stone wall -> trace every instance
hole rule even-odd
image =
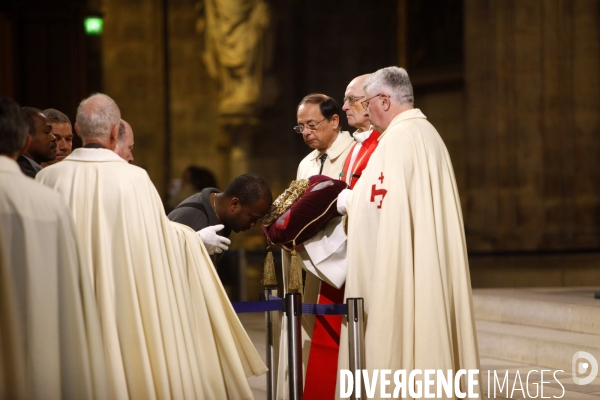
[[[135,137],[134,156],[136,165],[146,169],[159,191],[165,186],[166,178],[164,172],[165,121],[164,102],[164,55],[162,43],[162,2],[158,0],[100,0],[100,10],[104,15],[104,30],[102,38],[103,78],[104,92],[113,98],[121,109],[122,118],[128,121],[132,127]]]
[[[169,28],[168,34],[171,124],[170,128],[171,160],[166,160],[164,152],[165,139],[163,9],[161,0],[144,1],[88,0],[98,3],[105,16],[105,32],[102,38],[104,90],[118,101],[124,117],[132,124],[135,135],[135,164],[146,168],[162,195],[168,178],[178,178],[188,164],[196,164],[214,170],[222,189],[235,175],[250,171],[262,174],[271,184],[276,195],[282,192],[294,177],[298,163],[310,150],[292,129],[295,124],[295,107],[303,96],[314,91],[326,93],[341,101],[346,84],[355,76],[395,63],[395,1],[386,0],[365,9],[356,0],[345,2],[345,7],[311,1],[297,3],[269,1],[271,16],[264,48],[264,72],[261,96],[256,105],[255,115],[241,120],[218,118],[218,82],[209,76],[203,58],[206,22],[203,18],[203,2],[192,0],[168,0]],[[355,29],[351,21],[359,22],[370,29]],[[380,50],[373,55],[371,49],[376,42]],[[170,169],[170,177],[164,176]]]
[[[179,178],[187,166],[192,164],[204,167],[214,172],[220,187],[224,189],[230,178],[227,172],[227,158],[229,143],[228,138],[221,132],[218,122],[218,91],[217,82],[209,77],[202,59],[204,47],[202,22],[196,0],[169,1],[169,37],[170,59],[172,130],[171,142],[172,170],[171,178]]]
[[[294,177],[298,161],[310,151],[293,131],[296,102],[312,91],[325,92],[341,100],[346,83],[355,76],[405,59],[415,86],[416,104],[439,130],[451,154],[462,202],[469,251],[474,253],[600,249],[600,138],[600,94],[600,3],[586,0],[462,1],[462,65],[439,66],[443,59],[433,57],[419,66],[406,59],[422,53],[421,48],[410,49],[410,32],[401,24],[430,26],[427,8],[417,7],[417,18],[401,15],[413,3],[385,1],[365,8],[357,1],[349,1],[341,8],[332,3],[268,1],[271,9],[270,40],[266,42],[263,87],[254,120],[235,125],[218,119],[218,83],[209,76],[202,59],[204,44],[201,22],[201,4],[193,0],[168,1],[170,65],[171,159],[169,165],[165,156],[164,58],[162,22],[162,0],[99,0],[106,19],[103,40],[104,87],[119,103],[136,136],[135,163],[147,169],[162,195],[168,178],[178,177],[187,165],[196,164],[213,169],[222,187],[239,172],[254,171],[266,176],[278,195]],[[421,44],[430,53],[440,39],[432,36]]]
[[[477,252],[500,251],[587,249],[600,247],[600,96],[598,91],[600,76],[600,3],[586,0],[516,1],[489,1],[465,0],[465,116],[467,140],[465,144],[467,164],[463,207],[469,250]]]

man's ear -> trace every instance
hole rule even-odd
[[[391,105],[391,99],[384,93],[383,93],[380,95],[382,103],[382,108],[384,111],[388,111],[390,109]]]
[[[230,209],[233,213],[233,211],[237,211],[240,207],[241,209],[241,203],[238,197],[232,197],[230,201]]]
[[[79,129],[77,123],[76,122],[74,126],[75,130],[75,131],[77,135],[77,136],[81,138],[81,136],[79,132]]]
[[[118,134],[119,128],[119,123],[118,123],[114,125],[111,130],[109,139],[110,149],[113,150],[116,148]]]
[[[339,116],[337,114],[333,114],[331,122],[332,122],[332,126],[336,131],[339,126]]]
[[[18,154],[19,156],[25,154],[27,151],[30,145],[32,140],[32,137],[29,133],[28,135],[27,133],[26,138],[24,145]]]

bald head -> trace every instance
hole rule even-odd
[[[134,158],[132,153],[134,144],[134,137],[132,129],[129,123],[122,119],[120,121],[117,139],[117,143],[114,151],[122,158],[131,164],[133,162]]]
[[[117,105],[112,98],[104,94],[94,94],[81,102],[77,110],[76,122],[75,127],[76,131],[83,141],[84,145],[88,143],[96,143],[101,144],[114,151],[120,120],[120,111]]]
[[[365,80],[372,74],[364,74],[354,78],[349,84],[348,87],[353,87],[357,86],[358,87],[362,90]]]
[[[365,99],[363,88],[365,80],[371,75],[369,73],[355,78],[348,84],[344,97],[344,103],[342,108],[346,113],[349,125],[354,127],[359,131],[365,131],[370,129],[370,122],[368,113],[363,108],[360,103]]]

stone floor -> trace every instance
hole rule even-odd
[[[498,358],[497,351],[494,356],[481,354],[481,384],[485,395],[492,399],[519,399],[542,398],[541,387],[542,377],[541,370],[552,372],[544,372],[543,398],[560,398],[569,400],[588,399],[600,399],[600,373],[593,382],[587,385],[576,385],[569,370],[558,372],[556,367],[540,366],[535,363],[530,363]],[[264,360],[266,347],[265,340],[265,331],[264,314],[252,313],[254,314],[240,314],[240,318],[256,348]],[[564,292],[538,290],[541,294],[535,298],[535,307],[540,307],[541,295],[547,300],[565,303],[578,303],[568,291],[572,289],[565,288]],[[266,375],[250,378],[250,383],[256,400],[266,399]],[[532,296],[531,292],[524,288],[522,293],[515,293],[515,289],[498,289],[493,292],[493,296],[506,296],[507,301],[514,301],[515,298]],[[481,293],[475,290],[474,302],[477,303]],[[500,386],[506,374],[507,382],[500,391]],[[478,335],[483,336],[485,332],[479,332],[480,322],[478,318]],[[586,325],[596,329],[596,323],[592,322]],[[498,346],[511,345],[505,342],[499,342]],[[498,378],[499,383],[495,385],[494,372]],[[586,305],[590,305],[590,300],[582,300]],[[515,329],[523,329],[522,325],[515,325]],[[598,342],[594,347],[600,347],[600,335]],[[581,297],[581,293],[577,292],[575,297]],[[600,307],[600,300],[597,300],[597,307]],[[569,329],[560,331],[564,334]],[[547,341],[547,337],[539,339]],[[595,308],[596,302],[591,303]],[[488,370],[490,379],[488,384]],[[576,314],[572,309],[571,314]],[[584,337],[589,341],[589,336]],[[476,310],[479,304],[475,304]]]

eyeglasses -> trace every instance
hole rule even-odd
[[[327,118],[323,118],[323,119],[319,121],[316,123],[310,123],[305,126],[303,125],[299,125],[294,127],[293,129],[298,133],[302,134],[305,128],[306,128],[311,131],[315,131],[320,123],[321,123]]]
[[[361,102],[361,104],[364,110],[367,111],[369,110],[369,104],[370,100],[371,100],[376,97],[380,96],[384,93],[379,93],[381,94],[376,95]]]
[[[363,98],[366,96],[355,96],[351,95],[344,98],[344,103],[347,102],[348,102],[350,106],[354,106],[358,100]]]

